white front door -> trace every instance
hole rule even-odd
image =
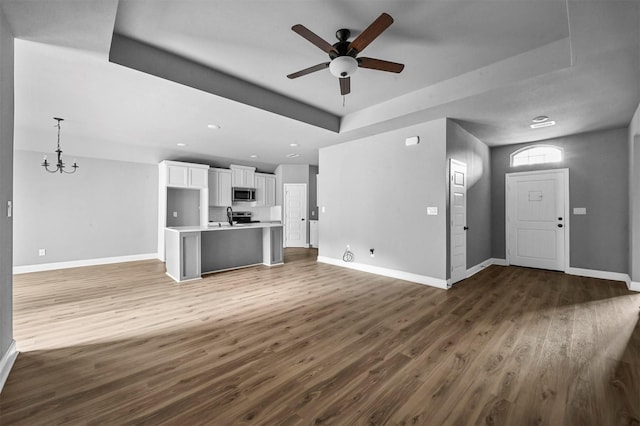
[[[506,175],[506,230],[507,264],[545,269],[565,271],[568,260],[568,169],[560,169],[534,172],[511,173]]]
[[[307,247],[307,203],[306,184],[284,184],[284,217],[285,239],[285,247]]]
[[[450,217],[451,221],[450,225],[450,261],[451,267],[450,284],[453,284],[466,278],[467,271],[466,260],[466,232],[467,228],[466,219],[467,212],[466,205],[467,177],[467,169],[466,164],[452,159],[450,161]]]

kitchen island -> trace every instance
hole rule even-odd
[[[193,226],[186,226],[165,228],[165,247],[166,273],[177,282],[201,278],[203,274],[222,271],[260,264],[271,266],[283,263],[283,229],[281,223],[262,223],[240,224],[231,226],[226,222],[211,224],[207,227]]]

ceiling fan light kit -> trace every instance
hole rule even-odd
[[[393,23],[393,17],[383,12],[379,17],[352,41],[348,41],[351,32],[347,29],[339,29],[336,33],[337,43],[332,45],[299,23],[293,26],[292,30],[322,50],[329,55],[330,61],[313,66],[288,75],[289,79],[297,78],[324,69],[328,67],[332,75],[339,78],[341,95],[350,94],[350,78],[356,71],[358,67],[388,72],[400,73],[405,68],[403,64],[372,58],[358,58],[357,56],[376,38]]]
[[[355,73],[358,67],[358,63],[356,59],[350,56],[339,56],[332,60],[329,66],[329,69],[332,75],[339,78],[344,78],[349,77]]]

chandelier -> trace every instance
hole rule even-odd
[[[54,169],[49,168],[50,163],[48,163],[46,154],[44,157],[43,163],[41,164],[47,172],[54,173],[58,172],[70,174],[75,173],[78,167],[76,160],[75,159],[72,166],[73,170],[71,171],[65,170],[65,163],[63,162],[61,157],[62,151],[60,148],[60,122],[64,120],[63,118],[58,118],[54,117],[54,120],[57,120],[57,124],[56,127],[58,128],[57,135],[57,148],[55,152],[57,153],[57,162]]]

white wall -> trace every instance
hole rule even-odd
[[[446,222],[445,218],[447,177],[446,170],[446,118],[350,142],[321,149],[319,155],[320,184],[318,195],[320,227],[319,256],[341,261],[347,244],[355,255],[354,262],[444,280],[446,276]],[[405,147],[405,137],[420,135],[420,145]],[[439,216],[426,216],[427,206],[439,207]],[[375,258],[369,256],[369,248],[375,248]]]
[[[7,216],[7,203],[13,199],[12,178],[13,156],[14,91],[14,51],[13,36],[1,10],[0,11],[0,391],[3,385],[11,363],[9,351],[13,344],[12,264],[12,218]]]
[[[14,166],[14,266],[20,266],[115,257],[152,254],[157,251],[158,166],[154,165],[78,157],[79,170],[73,175],[47,173],[40,165],[43,153],[16,150]],[[38,257],[39,248],[46,248],[46,256]]]
[[[640,282],[640,104],[631,122],[629,128],[629,211],[629,219],[630,231],[629,240],[630,244],[629,257],[629,270],[632,281]]]

